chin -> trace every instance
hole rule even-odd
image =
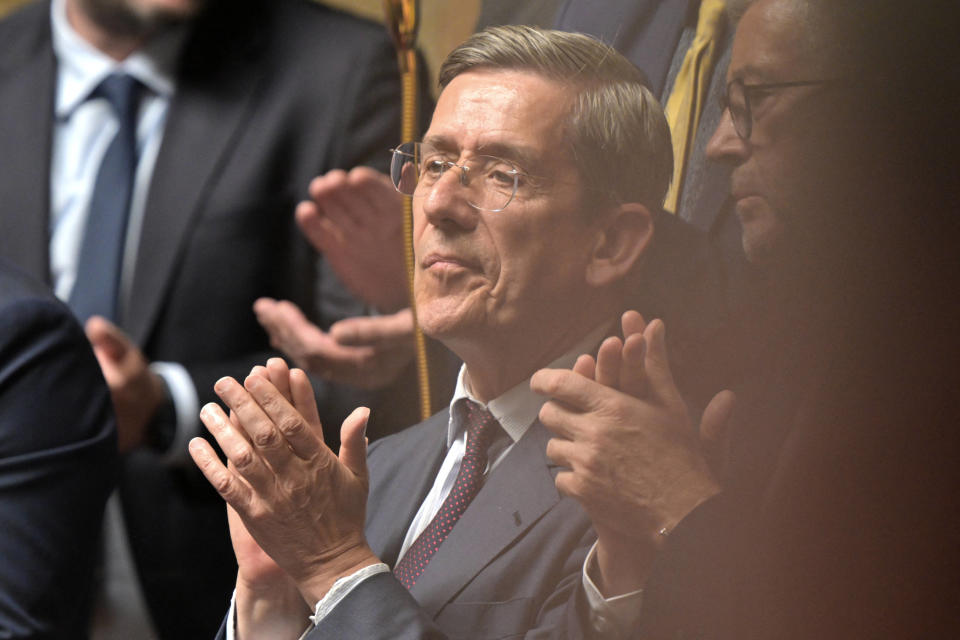
[[[434,298],[424,301],[417,299],[417,320],[424,333],[432,338],[442,341],[458,334],[466,323],[462,311],[456,300],[445,298]]]
[[[753,220],[748,223],[743,224],[742,235],[742,244],[744,252],[749,262],[758,266],[767,265],[774,261],[777,252],[780,245],[783,232],[783,225],[776,219],[771,218],[764,220]]]

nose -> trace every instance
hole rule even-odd
[[[729,109],[725,109],[718,125],[706,148],[706,154],[711,160],[739,164],[745,160],[749,152],[749,143],[741,139],[735,129]]]
[[[465,169],[457,164],[448,168],[432,186],[422,199],[422,209],[427,221],[435,227],[449,229],[457,227],[463,230],[470,230],[476,226],[479,215],[479,211],[468,203],[466,186],[468,178]]]

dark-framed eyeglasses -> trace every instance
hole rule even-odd
[[[448,170],[457,168],[459,184],[464,188],[467,202],[475,208],[486,211],[497,212],[503,211],[515,197],[522,179],[528,176],[511,162],[499,157],[484,155],[472,155],[459,163],[449,159],[450,154],[420,142],[406,142],[391,150],[392,156],[390,175],[394,186],[400,193],[410,196],[427,195]]]
[[[842,79],[811,80],[770,83],[747,84],[738,78],[727,83],[724,105],[729,112],[737,135],[744,141],[749,140],[752,132],[753,120],[751,102],[760,96],[780,90],[793,87],[832,85],[838,83]]]

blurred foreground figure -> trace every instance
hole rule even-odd
[[[71,312],[41,285],[0,260],[0,559],[0,638],[86,638],[93,583],[92,577],[105,502],[115,483],[117,464],[115,420],[109,394],[87,339]]]
[[[935,53],[949,51],[956,11],[948,2],[887,6],[842,0],[760,0],[747,5],[736,34],[727,79],[727,108],[708,149],[709,157],[732,165],[731,187],[746,255],[765,275],[766,299],[750,330],[762,360],[752,388],[738,398],[730,420],[731,398],[724,392],[704,415],[699,442],[673,397],[663,349],[658,348],[659,321],[646,326],[637,317],[626,341],[605,342],[597,359],[581,358],[574,372],[544,371],[534,376],[533,387],[556,398],[541,411],[541,420],[559,436],[549,444],[550,457],[571,470],[557,476],[558,487],[584,503],[599,533],[597,577],[608,595],[643,595],[623,635],[640,638],[855,638],[950,637],[956,635],[960,543],[956,499],[958,353],[956,127],[956,66],[936,64]],[[729,457],[715,442],[729,424]],[[585,465],[583,451],[607,461],[611,466]]]

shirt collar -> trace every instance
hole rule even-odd
[[[67,118],[80,104],[84,102],[105,77],[116,71],[122,71],[136,78],[154,93],[168,99],[172,96],[175,86],[175,74],[177,61],[187,33],[186,24],[167,29],[149,40],[139,49],[120,62],[114,60],[83,39],[70,25],[66,12],[66,0],[53,0],[51,4],[51,19],[53,46],[58,62],[58,78],[55,111],[57,118]]]
[[[453,407],[457,400],[465,398],[484,406],[495,417],[514,443],[519,441],[536,419],[542,406],[548,399],[531,391],[529,378],[518,384],[485,405],[474,397],[470,389],[466,375],[466,365],[461,365],[454,394],[450,404],[450,415],[453,416]],[[570,369],[581,354],[595,352],[599,344],[606,336],[611,335],[612,323],[604,323],[589,333],[570,350],[552,362],[546,367]],[[448,423],[448,435],[447,444],[449,448],[463,431],[462,425],[457,424],[451,419]]]

